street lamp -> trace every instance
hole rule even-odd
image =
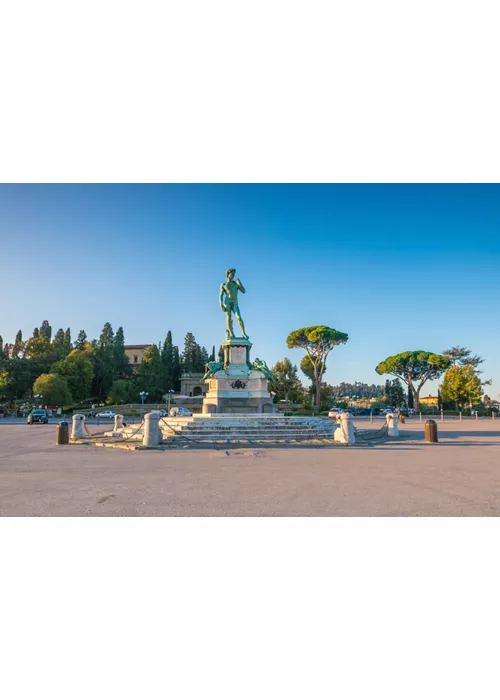
[[[170,406],[174,391],[173,389],[169,389],[167,393],[168,397],[167,412],[168,415],[170,415]]]
[[[143,391],[139,393],[142,403],[142,417],[144,417],[144,404],[145,400],[148,396],[149,395],[148,392]]]

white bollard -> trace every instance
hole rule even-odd
[[[147,413],[144,418],[143,446],[148,447],[156,446],[160,443],[159,432],[159,413]]]
[[[386,415],[386,423],[388,427],[388,436],[399,436],[398,421],[397,415],[390,413]]]
[[[118,432],[122,430],[124,426],[123,425],[123,415],[120,414],[116,414],[114,418],[114,425],[113,432]]]
[[[75,414],[72,418],[72,428],[71,439],[81,439],[85,437],[85,416],[82,414]]]
[[[353,420],[352,414],[347,413],[339,414],[336,419],[338,426],[334,433],[334,440],[343,444],[351,445],[355,444],[355,438]]]

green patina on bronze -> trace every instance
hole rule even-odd
[[[265,361],[258,358],[256,358],[253,363],[249,366],[251,370],[257,370],[263,373],[266,378],[272,381],[274,377],[272,372]]]
[[[235,338],[233,327],[232,313],[236,318],[241,330],[242,336],[245,340],[249,338],[245,331],[244,324],[239,308],[238,301],[238,291],[245,293],[245,289],[239,279],[234,279],[236,270],[232,268],[227,270],[226,275],[226,282],[221,285],[219,298],[220,308],[226,313],[226,331],[228,339]]]

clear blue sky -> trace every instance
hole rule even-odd
[[[26,338],[46,318],[55,329],[70,327],[74,338],[82,327],[90,337],[97,337],[105,321],[124,328],[127,343],[159,342],[170,328],[181,351],[185,333],[190,330],[207,350],[225,340],[225,321],[218,305],[218,293],[226,268],[234,267],[248,291],[239,304],[253,345],[252,354],[271,364],[287,355],[298,364],[302,353],[288,350],[284,339],[291,330],[307,325],[326,324],[349,334],[349,343],[331,352],[326,379],[333,384],[343,381],[384,382],[373,369],[385,357],[408,349],[441,350],[459,343],[488,358],[482,369],[495,382],[486,392],[495,397],[500,391],[499,327],[500,186],[489,185],[0,185],[0,229],[3,297],[0,330],[5,342],[12,342],[19,327]]]

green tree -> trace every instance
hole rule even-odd
[[[414,409],[414,404],[413,395],[412,391],[410,387],[408,387],[407,402],[409,410],[410,409]]]
[[[70,353],[72,349],[71,334],[70,328],[67,328],[64,334],[63,344],[64,348],[64,356],[66,356]]]
[[[481,381],[473,366],[467,365],[452,365],[445,373],[442,384],[440,388],[443,400],[452,402],[460,409],[467,405],[472,406],[480,403],[482,394],[482,388]]]
[[[484,362],[484,358],[482,358],[478,355],[472,355],[472,351],[466,347],[458,346],[454,346],[451,348],[443,351],[443,355],[449,358],[453,365],[454,366],[469,365],[476,369],[477,369],[478,365]]]
[[[439,378],[450,365],[450,359],[442,355],[420,350],[416,351],[408,351],[390,357],[378,364],[375,370],[379,375],[390,374],[400,379],[408,386],[412,393],[415,411],[420,409],[419,398],[420,392],[425,383],[429,380],[434,380]]]
[[[293,365],[289,359],[285,357],[282,361],[277,362],[272,369],[274,380],[269,382],[269,390],[276,394],[275,400],[296,401],[303,396],[303,388],[299,379],[296,365]]]
[[[288,348],[300,348],[306,350],[308,356],[314,371],[314,378],[316,389],[316,405],[320,406],[321,400],[321,384],[327,357],[331,350],[338,345],[347,343],[348,339],[348,335],[327,326],[311,326],[296,330],[290,333],[287,338],[287,344]]]
[[[130,376],[131,372],[130,364],[127,356],[125,352],[124,341],[124,332],[122,327],[119,327],[114,338],[113,349],[113,355],[114,373],[117,378],[126,378]]]
[[[453,346],[453,347],[443,352],[443,354],[450,359],[454,366],[471,366],[475,371],[478,376],[483,373],[477,367],[485,361],[480,355],[472,355],[472,351],[466,347],[458,346]],[[481,381],[482,386],[491,385],[492,383],[492,379]]]
[[[48,369],[49,365],[56,359],[54,355],[54,350],[50,341],[47,337],[39,335],[40,336],[30,338],[26,345],[26,356],[33,361],[42,365],[46,369]]]
[[[385,385],[385,394],[388,405],[395,408],[399,408],[405,404],[405,392],[401,383],[399,379],[392,380],[388,379]]]
[[[52,406],[65,405],[71,404],[73,401],[66,378],[54,373],[47,373],[39,376],[33,386],[33,395],[38,394],[42,395],[44,405]]]
[[[81,402],[91,397],[92,382],[94,373],[93,364],[88,353],[82,350],[75,349],[65,358],[52,366],[51,371],[65,378],[74,401]]]
[[[87,341],[87,336],[84,330],[80,330],[75,345],[76,348],[81,348]]]
[[[25,343],[23,341],[22,336],[22,332],[20,329],[16,335],[14,346],[12,350],[12,356],[16,358],[20,356],[24,356],[25,347]]]
[[[106,322],[103,328],[98,341],[92,341],[92,351],[90,358],[93,364],[93,369],[92,396],[96,396],[102,400],[106,398],[113,382],[115,378],[114,345],[114,333],[110,323]]]
[[[135,375],[134,380],[138,391],[147,391],[149,395],[148,400],[154,402],[161,402],[164,393],[162,368],[160,352],[157,345],[152,345],[144,351],[143,360],[135,369]]]
[[[171,331],[169,330],[164,341],[161,352],[161,361],[163,381],[163,388],[165,392],[173,388],[174,381],[173,376],[174,350]]]
[[[205,366],[208,359],[208,355],[205,349],[200,347],[193,334],[189,332],[185,337],[185,345],[181,360],[183,372],[192,373],[197,373],[204,372]]]
[[[38,373],[38,366],[34,363],[22,358],[16,358],[14,359],[6,359],[0,363],[0,398],[11,402],[17,399],[23,398],[29,394],[34,380]]]
[[[102,330],[99,340],[99,344],[102,349],[107,349],[113,346],[114,340],[114,333],[111,324],[108,322],[106,322]]]
[[[300,369],[311,382],[315,388],[315,378],[314,367],[309,356],[305,355],[302,359],[300,365]],[[322,377],[326,371],[326,364],[323,364],[320,369]]]
[[[174,346],[173,351],[172,383],[173,384],[172,388],[176,391],[180,391],[181,381],[181,375],[182,371],[179,350],[178,346]]]
[[[47,320],[44,320],[41,325],[40,328],[40,337],[47,339],[50,344],[52,333],[52,328]]]
[[[138,391],[133,382],[125,379],[117,379],[112,384],[108,397],[108,403],[115,405],[130,403],[134,403],[139,401]]]
[[[64,332],[61,327],[55,334],[52,342],[53,356],[54,360],[59,360],[63,358],[65,354],[64,349]]]

